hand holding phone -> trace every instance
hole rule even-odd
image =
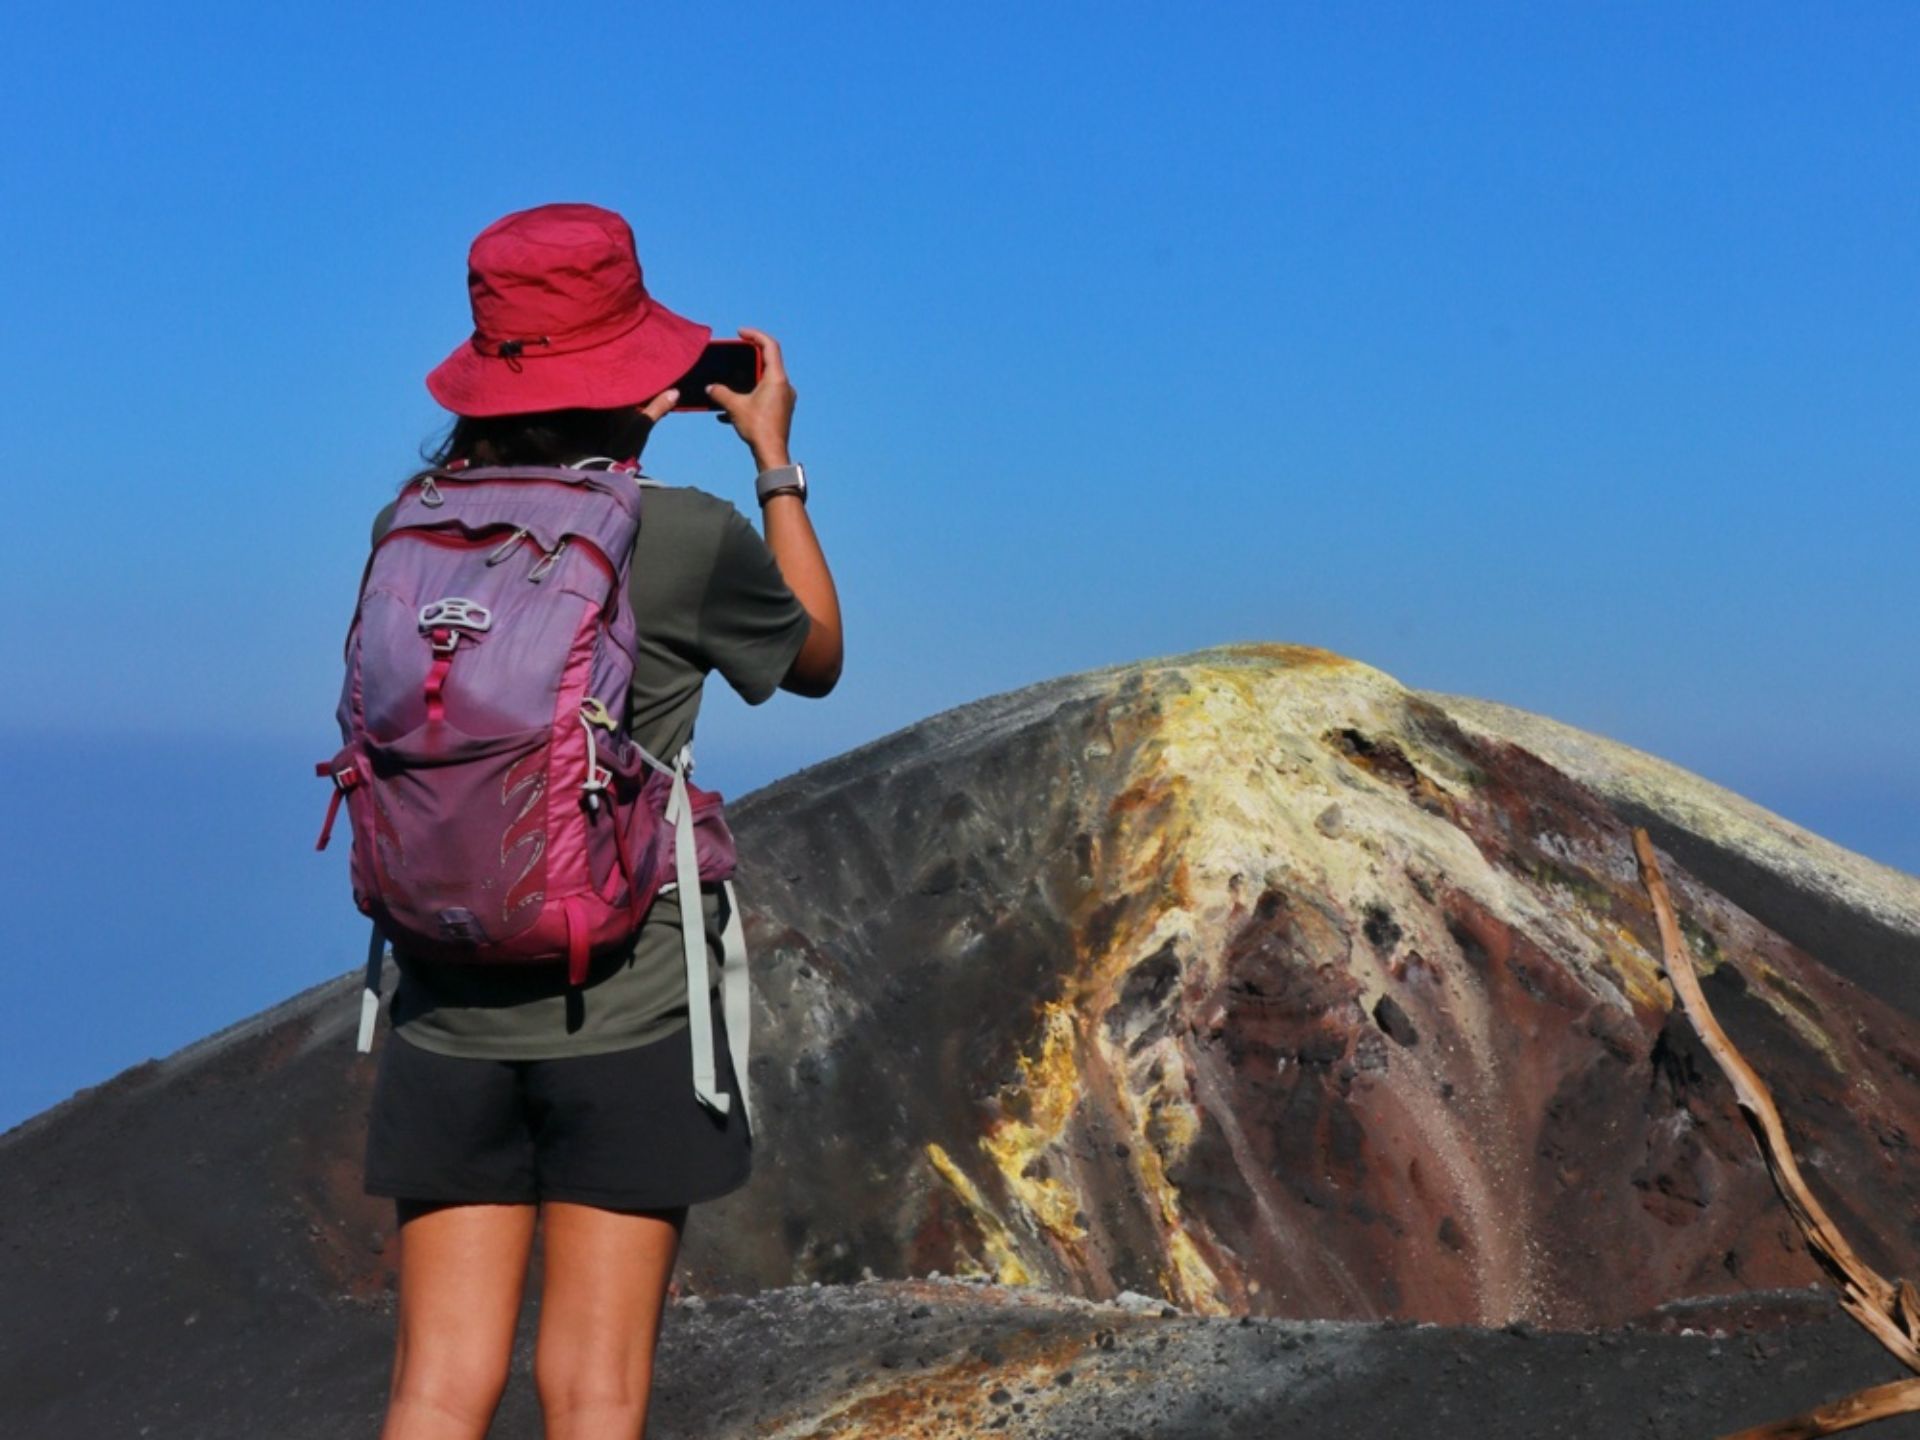
[[[725,383],[715,384],[708,398],[722,412],[719,418],[731,423],[751,450],[761,471],[790,464],[789,439],[796,394],[787,376],[781,349],[770,334],[743,326],[739,333],[757,353],[758,369],[755,383],[746,391]]]

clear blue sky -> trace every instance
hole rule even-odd
[[[464,247],[497,214],[552,199],[595,200],[630,216],[656,293],[721,330],[756,323],[784,338],[802,398],[795,440],[847,613],[848,672],[834,697],[747,708],[716,682],[701,729],[703,778],[731,794],[968,698],[1086,667],[1242,639],[1317,643],[1424,686],[1504,699],[1663,754],[1884,861],[1920,871],[1919,646],[1920,462],[1919,8],[1908,4],[655,6],[150,6],[9,4],[0,20],[0,411],[7,439],[6,681],[0,699],[11,952],[0,1029],[0,1125],[354,965],[360,942],[339,859],[306,850],[324,798],[308,763],[332,749],[338,653],[370,519],[440,419],[420,378],[467,330]],[[745,453],[721,426],[680,416],[659,432],[648,468],[752,505]]]

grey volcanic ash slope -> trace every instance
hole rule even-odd
[[[754,1184],[695,1217],[683,1277],[702,1294],[939,1269],[1101,1301],[1131,1289],[1195,1313],[1572,1327],[1625,1320],[1674,1297],[1816,1284],[1817,1273],[1775,1198],[1728,1091],[1671,1007],[1626,822],[1652,827],[1715,1006],[1775,1092],[1814,1188],[1884,1273],[1920,1271],[1912,1137],[1920,1134],[1920,1036],[1911,977],[1920,954],[1920,882],[1849,855],[1650,757],[1489,703],[1411,692],[1372,668],[1308,647],[1241,646],[1082,674],[963,706],[759,791],[733,806],[756,972],[756,1077],[763,1129]],[[163,1062],[138,1067],[0,1139],[1,1410],[73,1433],[120,1433],[135,1413],[161,1433],[235,1434],[307,1393],[330,1423],[377,1411],[392,1240],[388,1208],[357,1193],[369,1067],[353,1060],[349,976]],[[955,1352],[965,1375],[995,1374],[991,1347]],[[804,1294],[763,1312],[791,1328]]]
[[[971,1271],[1097,1298],[1132,1288],[1205,1312],[1565,1325],[1618,1320],[1673,1296],[1814,1281],[1728,1092],[1671,1007],[1626,827],[1606,796],[1501,736],[1484,710],[1469,728],[1375,669],[1303,647],[1236,647],[1074,677],[959,709],[759,792],[738,809],[760,958],[767,1180],[725,1204],[692,1248],[694,1277],[727,1288],[816,1276]],[[1675,785],[1664,835],[1706,840],[1775,883],[1729,897],[1674,866],[1677,895],[1715,1002],[1809,1144],[1816,1180],[1837,1215],[1870,1217],[1888,1270],[1914,1273],[1920,1040],[1912,1010],[1854,983],[1845,947],[1811,955],[1749,913],[1771,891],[1820,887],[1751,836],[1752,806],[1716,821],[1711,787]],[[1920,882],[1824,847],[1828,897],[1920,954]],[[1590,771],[1625,768],[1628,751],[1594,740]],[[1663,792],[1642,784],[1638,806],[1657,817]]]

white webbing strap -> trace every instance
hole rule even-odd
[[[728,912],[723,928],[722,1007],[728,1034],[728,1047],[743,1113],[750,1136],[755,1130],[748,1080],[750,1000],[744,930],[733,881],[729,879],[723,882]]]
[[[691,807],[686,781],[687,755],[683,750],[674,767],[671,797],[664,817],[675,829],[676,886],[681,913],[695,1094],[699,1100],[723,1115],[731,1109],[731,1097],[718,1090],[708,978],[705,925]]]
[[[379,1006],[381,981],[386,942],[377,921],[372,924],[366,968],[357,1041],[358,1053],[370,1053]]]

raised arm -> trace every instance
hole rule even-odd
[[[836,589],[803,500],[794,494],[771,496],[762,507],[764,536],[786,582],[810,617],[810,630],[780,687],[812,698],[826,695],[837,685],[843,662],[842,624]],[[761,351],[763,372],[754,390],[743,395],[724,386],[708,386],[708,393],[749,448],[760,471],[791,464],[789,440],[796,393],[786,373],[780,347],[771,335],[744,326],[738,333]]]

